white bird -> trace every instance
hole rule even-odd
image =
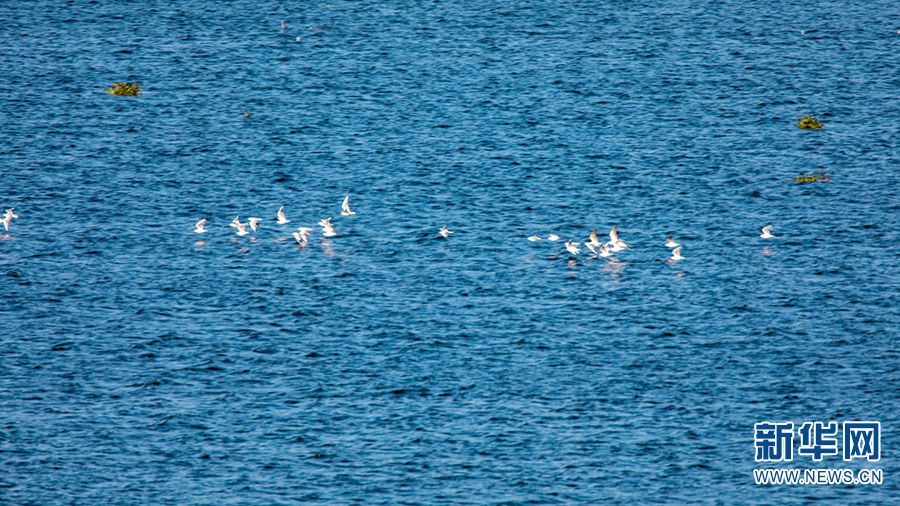
[[[562,238],[561,237],[555,234],[552,234],[548,236],[547,240],[552,241],[558,241]]]
[[[206,218],[199,220],[195,225],[194,233],[204,233],[208,231],[204,228],[204,225],[207,220]]]
[[[605,244],[602,244],[604,245],[600,246],[598,255],[601,257],[608,257],[612,255],[612,253],[609,247]]]
[[[618,229],[617,224],[609,233],[611,241],[613,245],[612,251],[617,251],[623,249],[630,249],[630,246],[627,245],[624,240],[620,239],[618,236]]]
[[[253,231],[255,233],[258,227],[258,223],[263,220],[259,218],[250,217],[248,220],[249,225]]]
[[[576,255],[580,253],[580,251],[578,247],[579,243],[575,243],[571,240],[570,240],[565,243],[565,244],[567,251],[574,255]]]
[[[440,228],[439,234],[445,238],[448,238],[451,234],[452,236],[453,232],[448,230],[445,224],[441,229]]]
[[[758,237],[763,238],[774,238],[775,236],[771,234],[771,231],[773,227],[772,225],[764,226],[761,230],[763,233]]]
[[[596,227],[592,232],[589,237],[590,243],[586,243],[586,244],[590,244],[595,247],[599,247],[601,244],[598,239],[598,230]]]
[[[356,213],[350,210],[349,203],[349,195],[347,195],[343,201],[342,204],[342,210],[341,215],[346,216],[356,214]]]
[[[238,227],[240,223],[239,218],[239,214],[229,225],[229,226],[234,227]]]
[[[18,215],[15,215],[13,212],[15,208],[8,208],[3,218],[0,220],[3,224],[6,231],[10,230],[9,229],[9,225],[12,219],[18,218]]]
[[[302,245],[308,244],[307,236],[311,233],[311,229],[303,227],[297,229],[299,230],[291,235]]]
[[[672,251],[672,255],[671,260],[675,261],[679,260],[683,260],[685,258],[681,255],[681,251],[682,247],[678,246]]]
[[[531,236],[527,238],[527,239],[532,242],[540,241],[541,239],[540,237],[536,236]]]
[[[588,241],[585,245],[590,251],[599,256],[599,253],[597,247],[593,244],[589,242]]]
[[[249,233],[246,229],[247,223],[242,223],[238,222],[235,226],[237,229],[236,235],[241,236],[249,234]]]
[[[331,222],[332,218],[330,216],[329,218],[321,220],[317,223],[323,228],[323,236],[328,237],[333,237],[337,235],[335,230]]]
[[[672,235],[669,235],[666,240],[665,246],[672,248],[676,248],[680,245],[674,241]]]
[[[284,206],[281,206],[277,213],[277,223],[280,224],[285,224],[290,222],[290,220],[287,220],[284,213]]]
[[[625,249],[626,248],[622,247],[620,242],[608,242],[603,245],[605,246],[611,251],[616,252],[621,251]]]

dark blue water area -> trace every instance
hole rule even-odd
[[[894,504],[900,495],[900,54],[900,9],[896,2],[649,2],[410,2],[0,2],[0,205],[20,215],[0,235],[0,504],[559,504],[650,503],[773,504],[791,503]],[[755,422],[881,421],[882,456],[879,462],[795,456],[791,462],[757,463],[754,459]],[[761,486],[752,480],[756,468],[882,468],[883,485]],[[614,224],[632,248],[605,258],[567,254],[562,241],[584,242],[595,227],[604,239]],[[138,80],[145,91],[138,98],[105,94],[112,82]],[[264,218],[258,231],[242,237],[227,225],[235,216]],[[310,245],[300,248],[290,234],[300,225],[314,228]],[[668,233],[683,245],[684,260],[669,263]],[[811,113],[826,125],[820,130],[800,130],[796,120]],[[338,236],[324,239],[315,222],[331,216]],[[818,169],[830,180],[795,184],[795,176]],[[290,224],[277,226],[274,214],[283,204]],[[339,215],[345,194],[357,215]],[[200,218],[208,218],[206,235],[192,233]],[[774,239],[760,239],[760,228],[771,223]]]

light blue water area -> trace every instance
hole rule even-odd
[[[411,2],[5,2],[0,5],[0,205],[20,215],[0,237],[0,503],[117,503],[519,504],[524,503],[893,503],[899,495],[900,365],[900,154],[900,11],[895,2]],[[882,461],[801,458],[770,464],[754,462],[753,426],[760,421],[881,421]],[[883,486],[756,486],[752,468],[883,468]],[[563,241],[584,242],[595,227],[604,241],[614,224],[631,248],[606,258],[567,254]],[[138,80],[145,92],[135,99],[103,93],[113,82]],[[227,224],[236,216],[263,218],[260,230],[239,238]],[[314,228],[310,245],[301,248],[290,235],[299,225]],[[810,113],[825,124],[821,131],[800,130],[796,119]],[[799,172],[825,171],[828,182],[793,183]],[[669,263],[668,233],[683,245],[684,260]],[[324,240],[316,222],[331,215],[338,235]],[[340,202],[348,193],[355,216],[340,216]],[[274,213],[283,204],[290,224],[277,226]],[[206,234],[191,232],[200,218],[208,218]],[[436,233],[444,224],[455,234],[445,240]],[[758,238],[769,223],[775,239]]]

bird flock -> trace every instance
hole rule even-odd
[[[243,236],[254,233],[258,230],[263,219],[256,217],[248,217],[246,222],[241,221],[240,214],[231,221],[229,226],[236,229],[235,234],[238,236]],[[332,216],[319,221],[318,224],[322,229],[322,237],[333,237],[337,236],[337,232],[332,222]],[[302,247],[309,243],[309,237],[312,233],[312,229],[308,227],[299,227],[292,235]],[[287,218],[284,210],[286,206],[281,206],[276,213],[275,222],[279,225],[284,225],[292,222]],[[344,199],[341,205],[341,215],[348,216],[356,214],[349,206],[349,194]],[[204,218],[195,223],[193,232],[199,234],[203,234],[209,231],[205,228],[208,218]],[[250,231],[246,230],[249,226]]]
[[[241,221],[240,215],[237,215],[228,226],[236,228],[235,235],[244,236],[257,231],[263,219],[255,217],[248,217],[246,222]],[[309,244],[309,239],[313,231],[310,227],[300,226],[292,235],[301,247]],[[316,224],[322,228],[322,237],[328,238],[338,236],[331,216],[320,221]],[[285,206],[281,206],[276,213],[275,222],[279,225],[285,225],[292,222],[285,214]],[[349,203],[349,194],[342,201],[340,215],[345,216],[355,215],[357,213],[351,210]],[[203,218],[194,225],[194,233],[203,234],[209,232],[205,227],[208,218]],[[438,232],[440,236],[447,238],[454,233],[444,225]]]
[[[619,251],[632,249],[619,235],[617,224],[610,230],[609,235],[610,240],[600,243],[597,227],[589,234],[587,242],[582,244],[591,251],[593,258],[608,257]],[[664,245],[671,249],[672,256],[667,260],[672,262],[686,259],[682,254],[682,245],[676,242],[671,234],[666,237]],[[570,239],[565,244],[566,251],[575,257],[581,253],[580,244]],[[758,237],[765,239],[777,237],[770,233],[774,225],[768,225],[761,229],[762,234]],[[553,242],[561,240],[561,237],[555,234],[550,234],[546,240]],[[543,240],[540,236],[533,235],[527,238],[530,241],[535,242]]]
[[[594,229],[583,244],[592,254],[592,258],[609,257],[618,252],[632,249],[619,235],[618,224],[609,231],[609,241],[603,242],[599,240],[598,228]],[[242,222],[238,214],[228,226],[235,228],[237,236],[244,236],[249,234],[247,227],[254,233],[258,230],[263,219],[255,217],[249,217],[246,222]],[[676,242],[671,234],[666,237],[664,245],[671,249],[672,256],[667,260],[672,262],[686,259],[682,254],[682,245]],[[330,238],[338,235],[332,221],[332,216],[321,220],[317,223],[322,229],[322,237]],[[292,234],[300,246],[307,246],[312,229],[308,227],[298,227],[297,231]],[[15,208],[7,208],[3,217],[0,221],[3,225],[8,232],[13,219],[20,218],[14,212]],[[581,254],[580,244],[571,239],[564,243],[567,252],[574,256]],[[281,206],[276,213],[276,223],[281,226],[292,222],[287,218],[284,211],[285,206]],[[349,207],[349,194],[342,200],[341,209],[341,216],[348,216],[357,214]],[[205,227],[208,218],[203,218],[194,225],[193,233],[202,234],[209,232]],[[772,233],[773,225],[767,225],[762,228],[759,237],[765,239],[776,238]],[[449,238],[453,233],[444,224],[438,232],[439,237]],[[559,235],[551,234],[545,240],[555,242],[562,239]],[[541,236],[532,235],[526,239],[533,242],[544,240]]]

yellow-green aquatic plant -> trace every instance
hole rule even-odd
[[[807,115],[804,117],[798,119],[799,124],[799,128],[804,129],[818,129],[822,128],[823,124],[819,122],[816,118],[811,115]]]
[[[124,82],[116,82],[106,91],[109,93],[114,95],[131,96],[138,96],[142,91],[139,82],[130,83]]]
[[[816,170],[810,174],[802,173],[794,179],[794,182],[800,183],[809,182],[822,181],[826,182],[830,180],[829,176],[820,170]]]

